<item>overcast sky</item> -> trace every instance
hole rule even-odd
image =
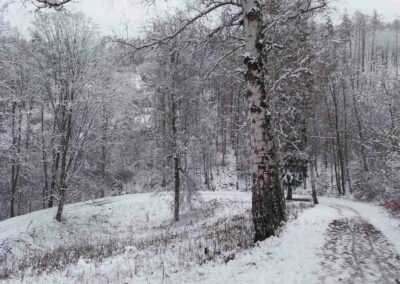
[[[139,0],[73,0],[76,2],[68,6],[68,9],[74,11],[81,11],[93,19],[100,27],[102,34],[125,31],[124,27],[128,25],[131,36],[140,32],[140,27],[149,21],[155,15],[162,15],[164,11],[171,11],[177,4],[179,0],[160,1],[158,7],[147,7],[139,4]],[[386,19],[391,20],[395,19],[396,15],[400,17],[400,0],[332,0],[332,6],[337,8],[338,12],[342,12],[346,9],[350,13],[359,10],[365,12],[370,13],[375,9]],[[29,26],[33,18],[32,6],[24,7],[19,4],[14,4],[9,10],[6,16],[6,20],[26,33]]]

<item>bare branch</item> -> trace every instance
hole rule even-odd
[[[34,5],[39,9],[47,8],[51,8],[57,10],[61,10],[63,9],[65,4],[72,2],[72,0],[31,0]]]
[[[210,75],[215,69],[223,60],[227,58],[241,48],[244,47],[244,44],[242,44],[226,53],[226,54],[219,58],[212,68],[208,71],[204,79],[204,81],[207,80]]]
[[[168,44],[171,40],[175,38],[192,24],[201,18],[207,15],[217,9],[224,6],[228,5],[232,5],[239,6],[238,2],[232,1],[225,1],[223,2],[217,2],[210,5],[202,11],[193,17],[185,21],[185,24],[178,29],[172,34],[160,39],[155,39],[149,42],[142,45],[137,45],[133,43],[130,43],[121,39],[114,39],[113,41],[117,43],[127,45],[133,48],[135,52],[146,49],[158,47],[162,44]]]

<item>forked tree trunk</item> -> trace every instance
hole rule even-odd
[[[255,232],[254,241],[261,241],[275,234],[275,229],[280,225],[284,218],[279,212],[282,212],[281,192],[277,192],[280,188],[275,185],[277,170],[272,133],[272,121],[271,114],[266,102],[265,88],[262,84],[263,80],[262,63],[261,57],[262,47],[259,42],[262,38],[262,17],[258,1],[252,0],[242,0],[241,4],[243,8],[244,20],[245,46],[245,63],[247,67],[246,79],[247,85],[247,91],[246,95],[250,111],[250,117],[251,123],[250,127],[251,151],[252,194],[252,215]]]

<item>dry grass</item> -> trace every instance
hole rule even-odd
[[[381,205],[390,213],[395,216],[400,217],[400,200],[392,200],[390,201],[386,201]]]
[[[221,261],[228,262],[235,258],[236,253],[253,247],[254,230],[250,210],[243,213],[217,219],[210,218],[214,213],[211,207],[202,205],[203,213],[198,208],[196,214],[178,224],[163,225],[157,228],[152,228],[150,233],[145,236],[138,236],[133,231],[130,239],[120,240],[112,238],[102,243],[91,244],[88,239],[78,244],[63,246],[47,252],[33,251],[27,252],[26,256],[23,261],[17,261],[0,269],[0,279],[6,279],[12,277],[22,277],[26,274],[38,275],[55,271],[62,271],[69,265],[77,264],[81,258],[93,263],[99,263],[113,256],[124,255],[134,260],[134,267],[130,273],[134,275],[151,273],[159,267],[165,268],[167,274],[173,270],[186,269],[195,264],[201,265],[210,261]],[[306,202],[287,202],[287,211],[288,221],[296,219],[299,213],[313,205]]]

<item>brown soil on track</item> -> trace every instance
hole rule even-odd
[[[335,220],[331,223],[326,234],[326,240],[321,255],[322,259],[321,263],[324,269],[321,273],[320,283],[380,283],[384,284],[389,283],[400,284],[400,257],[395,248],[380,231],[363,218],[354,209],[343,206],[333,206],[343,217]],[[350,211],[351,217],[345,216],[345,211]]]

